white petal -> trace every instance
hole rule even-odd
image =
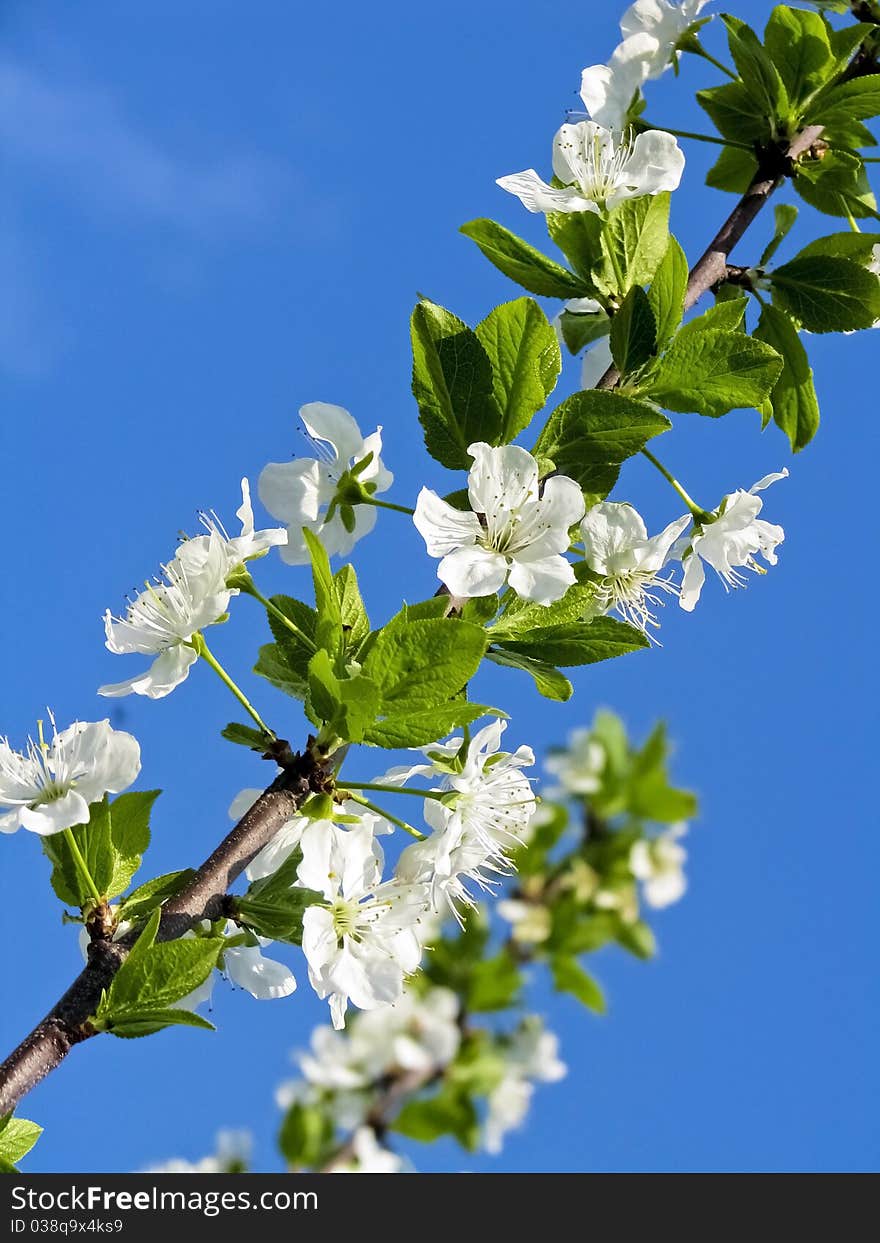
[[[481,527],[474,513],[456,509],[443,500],[433,491],[423,487],[419,493],[413,518],[414,524],[425,541],[428,554],[434,557],[443,557],[461,547],[474,544],[481,534]]]
[[[283,463],[268,463],[261,472],[258,481],[258,491],[262,504],[273,517],[292,526],[301,527],[317,519],[322,507],[332,499],[334,488],[324,464],[310,459],[301,459]]]
[[[580,528],[585,547],[587,564],[596,574],[607,575],[630,566],[622,564],[620,558],[648,537],[643,519],[633,507],[626,503],[600,502],[586,514]]]
[[[275,999],[291,995],[296,990],[296,982],[292,972],[285,964],[264,957],[258,947],[235,947],[224,952],[224,968],[230,979],[248,992],[256,999]]]
[[[705,579],[705,573],[700,556],[696,553],[692,553],[683,563],[684,567],[684,573],[679,600],[681,608],[687,611],[693,611],[699,599]]]
[[[514,558],[509,577],[510,586],[522,598],[546,605],[561,599],[567,590],[576,581],[572,565],[563,556],[551,556],[538,561],[526,562],[518,557]]]
[[[581,488],[575,481],[565,476],[552,476],[545,482],[541,503],[541,519],[565,534],[566,539],[565,548],[568,543],[567,534],[570,528],[580,521],[584,516],[585,504]]]
[[[157,658],[146,672],[120,683],[100,687],[98,693],[105,697],[120,697],[133,693],[156,699],[165,697],[186,679],[192,666],[198,658],[196,653],[192,648],[180,644],[168,649]]]
[[[89,808],[82,796],[72,789],[62,797],[45,804],[41,804],[34,808],[25,807],[21,809],[20,820],[22,827],[43,836],[51,835],[75,825],[86,824],[89,819]]]
[[[753,494],[765,489],[774,483],[788,477],[790,472],[785,468],[780,472],[770,473],[757,482],[749,491]]]
[[[535,501],[539,499],[538,468],[535,458],[523,448],[514,445],[490,446],[483,442],[475,442],[468,447],[468,452],[474,459],[468,478],[468,490],[470,503],[474,512],[485,514],[490,531],[507,522],[511,513],[518,510],[529,501]]]
[[[452,594],[461,598],[471,598],[491,595],[501,590],[507,577],[507,561],[505,557],[481,547],[459,548],[443,558],[438,567],[437,576],[449,589]]]
[[[247,788],[240,791],[233,799],[228,809],[228,816],[233,822],[238,822],[253,805],[263,793],[263,788]]]
[[[685,157],[674,136],[662,131],[652,130],[637,135],[631,155],[624,168],[622,175],[624,185],[607,198],[609,207],[626,198],[678,189],[685,162]]]
[[[510,175],[497,179],[497,183],[500,187],[517,196],[529,212],[536,213],[598,211],[597,204],[587,199],[575,188],[556,189],[550,186],[540,178],[535,170],[529,169],[519,173]]]
[[[21,825],[21,809],[17,808],[13,810],[0,815],[0,833],[9,834],[17,831]]]
[[[320,402],[312,402],[301,407],[299,413],[305,425],[309,435],[330,445],[335,449],[337,459],[345,468],[353,460],[360,460],[364,455],[364,439],[354,418],[347,410],[339,406]]]

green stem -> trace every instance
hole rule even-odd
[[[315,642],[307,635],[285,614],[269,599],[262,594],[253,582],[249,575],[250,582],[246,585],[239,584],[241,591],[252,596],[305,646],[310,652],[317,651]]]
[[[696,46],[690,46],[686,49],[700,56],[721,71],[721,72],[734,81],[739,81],[738,75],[734,72],[722,62],[716,58],[705,49],[701,43]]]
[[[405,831],[418,840],[425,840],[425,835],[406,822],[396,817],[369,800],[358,795],[351,791],[340,791],[343,793],[347,793],[351,800],[367,808]]]
[[[438,800],[442,800],[444,796],[443,792],[434,790],[427,790],[402,786],[391,786],[379,783],[363,783],[346,779],[342,784],[347,788],[361,791],[365,790],[395,794],[401,794]]]
[[[413,516],[416,511],[411,508],[393,503],[379,500],[373,497],[368,497],[364,496],[359,503],[366,503],[378,508],[381,508]]]
[[[70,828],[66,828],[63,832],[76,866],[79,871],[89,893],[96,903],[100,903],[102,899],[92,875]]]
[[[679,482],[662,464],[651,452],[644,448],[641,452],[649,460],[671,485],[695,518],[699,521],[705,521],[712,516],[695,502]]]
[[[753,147],[746,143],[714,136],[707,135],[695,132],[676,129],[663,125],[656,125],[640,117],[641,125],[648,129],[660,130],[678,138],[690,139],[707,143],[744,150],[753,153]]]
[[[201,632],[197,632],[193,637],[192,644],[198,655],[204,659],[255,722],[263,733],[273,739],[277,736],[263,720],[255,708],[217,660],[208,647]]]

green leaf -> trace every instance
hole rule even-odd
[[[868,120],[880,115],[880,83],[876,73],[852,79],[831,87],[816,98],[806,112],[804,120],[808,124],[821,124],[829,129],[852,120]]]
[[[232,722],[227,724],[221,732],[223,738],[238,745],[244,746],[260,754],[265,753],[273,740],[261,731],[239,723]]]
[[[311,1168],[319,1166],[330,1153],[334,1144],[334,1127],[330,1112],[319,1106],[294,1102],[285,1115],[278,1137],[279,1148],[288,1166],[296,1168]]]
[[[765,305],[754,336],[766,342],[779,352],[784,361],[783,370],[769,397],[774,420],[788,437],[794,452],[801,450],[814,436],[819,424],[819,407],[808,357],[793,323],[786,314],[773,306]]]
[[[880,244],[880,232],[858,232],[847,231],[834,233],[814,240],[806,245],[797,255],[798,259],[815,256],[845,258],[866,266],[873,262],[874,248]]]
[[[571,354],[576,354],[594,341],[609,334],[610,328],[610,319],[605,311],[579,313],[564,308],[558,320],[565,344]]]
[[[435,1096],[425,1099],[408,1100],[392,1123],[393,1129],[406,1137],[423,1142],[431,1142],[447,1134],[453,1135],[466,1150],[472,1151],[476,1148],[479,1137],[479,1124],[475,1108],[468,1095],[450,1084],[444,1084]]]
[[[797,206],[790,204],[776,204],[774,208],[775,227],[773,236],[760,256],[758,265],[761,269],[766,266],[796,222],[799,213]]]
[[[587,295],[592,291],[584,280],[544,255],[529,244],[496,222],[486,219],[478,219],[461,226],[460,232],[476,242],[483,254],[504,274],[530,292],[538,295],[566,299]]]
[[[187,1026],[210,1031],[216,1030],[213,1024],[197,1013],[177,1008],[156,1008],[139,1010],[132,1014],[121,1014],[101,1021],[105,1024],[101,1029],[117,1037],[127,1039],[140,1038],[154,1034],[168,1026]]]
[[[190,1022],[189,1018],[157,1018],[168,1010],[177,1015],[187,1013],[171,1008],[203,983],[213,970],[224,945],[223,937],[197,937],[157,943],[155,939],[162,911],[156,909],[104,994],[92,1022],[98,1029],[116,1033],[117,1026],[125,1029],[124,1035],[149,1034],[148,1030],[133,1032],[131,1028],[141,1025],[152,1031],[171,1022]]]
[[[450,312],[424,299],[414,309],[411,321],[413,360],[412,389],[417,402],[427,450],[440,463],[452,469],[468,469],[472,462],[466,448],[476,440],[496,441],[501,429],[501,413],[494,398],[492,369],[489,358],[475,333]]]
[[[595,663],[647,647],[650,643],[641,631],[625,623],[603,615],[585,623],[570,623],[534,630],[518,639],[505,639],[504,652],[539,658],[559,667],[569,667]]]
[[[647,296],[655,320],[657,344],[661,349],[666,345],[680,325],[684,312],[684,303],[689,274],[687,259],[678,241],[671,235],[668,247],[651,283]]]
[[[585,284],[592,291],[593,282],[592,277],[593,270],[603,257],[601,244],[602,222],[598,212],[550,212],[546,218],[549,236],[562,251],[577,274],[583,278]]]
[[[146,882],[137,888],[123,900],[118,911],[119,920],[135,920],[150,912],[169,898],[183,890],[196,873],[193,869],[186,869],[161,875]]]
[[[667,192],[624,200],[609,210],[601,236],[604,264],[601,270],[601,278],[607,290],[622,297],[634,286],[646,284],[652,280],[663,259],[669,244],[669,231],[668,227],[670,196]]]
[[[569,587],[562,598],[549,605],[543,606],[523,599],[510,592],[505,602],[502,614],[491,628],[490,634],[493,641],[502,642],[508,637],[516,638],[526,636],[535,629],[558,625],[569,622],[584,621],[596,614],[595,602],[596,592],[594,585],[576,583]]]
[[[476,335],[491,363],[494,399],[501,415],[501,425],[497,436],[493,441],[486,432],[479,437],[491,443],[508,443],[527,427],[538,410],[542,409],[555,386],[561,369],[561,356],[555,331],[538,305],[531,298],[521,298],[495,308],[476,328]]]
[[[508,953],[502,950],[498,955],[473,963],[465,1005],[468,1012],[490,1012],[508,1008],[515,1003],[522,986],[522,976],[516,964]]]
[[[278,689],[298,700],[304,700],[307,692],[308,663],[312,654],[305,647],[301,648],[303,659],[302,673],[288,660],[287,653],[283,645],[279,643],[262,645],[259,650],[257,662],[253,671]],[[301,658],[297,655],[297,663]]]
[[[100,894],[111,899],[123,892],[141,865],[142,856],[150,841],[149,820],[152,806],[160,790],[121,794],[111,802],[106,796],[102,801],[91,805],[89,823],[72,828],[73,837]],[[57,834],[43,839],[43,849],[53,864],[51,883],[58,897],[69,905],[82,907],[92,900],[92,895],[79,872],[65,835]]]
[[[2,1172],[15,1172],[14,1166],[30,1152],[43,1132],[43,1128],[34,1122],[8,1114],[0,1120],[0,1162],[2,1162]]]
[[[827,24],[818,13],[778,5],[772,12],[765,29],[764,44],[767,53],[781,76],[793,106],[800,104],[825,83],[836,70],[836,60],[832,53]]]
[[[282,691],[300,700],[305,698],[307,686],[308,664],[315,650],[318,615],[310,606],[288,596],[276,595],[270,601],[306,637],[302,640],[273,613],[267,611],[267,617],[276,642],[261,646],[254,671]],[[333,579],[339,584],[340,576],[351,568],[345,565]]]
[[[706,184],[710,187],[743,195],[752,183],[758,170],[758,161],[751,151],[736,147],[727,146],[722,149],[715,163],[706,175]]]
[[[773,271],[771,275],[774,302],[799,322],[803,328],[816,333],[857,330],[871,327],[880,317],[880,278],[859,264],[848,259],[814,255],[797,258]]]
[[[633,923],[627,923],[621,920],[617,929],[616,938],[618,944],[640,959],[647,960],[653,957],[656,953],[656,941],[650,926],[641,921]]]
[[[317,617],[314,634],[316,646],[329,654],[332,660],[336,660],[342,645],[342,616],[335,582],[326,550],[320,540],[309,529],[303,528],[303,535],[310,556],[316,604]]]
[[[417,712],[446,703],[460,691],[476,672],[487,646],[487,637],[482,627],[452,619],[435,619],[391,624],[378,634],[363,665],[363,673],[375,682],[383,711]]]
[[[370,621],[360,591],[355,568],[347,563],[334,574],[334,585],[338,602],[346,649],[355,653],[370,631]]]
[[[606,496],[616,482],[622,462],[642,449],[649,439],[668,429],[671,425],[668,419],[646,403],[608,391],[589,390],[577,393],[567,399],[553,411],[534,449],[534,455],[552,460],[557,470],[579,482],[584,490],[599,497]]]
[[[509,650],[502,646],[491,646],[487,653],[487,659],[500,666],[515,668],[527,673],[533,678],[537,690],[545,698],[559,702],[564,702],[571,698],[573,691],[572,683],[554,666],[544,661]]]
[[[505,715],[497,709],[463,700],[426,709],[397,713],[385,720],[375,724],[365,733],[364,742],[370,745],[391,749],[425,746],[443,737],[458,728],[487,715]]]
[[[783,362],[772,348],[741,333],[714,329],[706,329],[699,333],[676,338],[646,388],[646,394],[668,409],[678,412],[694,411],[712,417],[718,417],[735,408],[760,407],[769,395],[781,372]]]
[[[554,984],[558,991],[571,994],[590,1010],[598,1014],[606,1014],[607,1007],[604,995],[601,988],[594,978],[585,971],[573,957],[561,955],[553,958],[551,962],[551,968]]]
[[[718,329],[728,332],[741,331],[747,303],[745,295],[741,293],[737,298],[720,301],[711,306],[700,315],[693,318],[683,325],[675,339],[680,344],[699,336],[707,329]]]
[[[808,203],[820,211],[833,216],[844,216],[850,214],[857,218],[876,215],[877,202],[868,180],[864,164],[859,157],[840,150],[827,150],[818,158],[800,160],[794,171],[793,185],[798,194]]]
[[[623,378],[639,371],[653,356],[657,347],[657,324],[648,296],[639,285],[630,290],[611,322],[610,342],[613,359]]]
[[[306,706],[308,714],[315,724],[325,723],[345,742],[362,742],[366,730],[377,717],[380,705],[379,687],[367,676],[357,675],[346,678],[336,678],[329,657],[323,649],[313,656],[309,665],[309,692]]]
[[[780,73],[755,33],[746,23],[728,14],[722,14],[722,20],[727,28],[729,48],[738,72],[750,95],[754,98],[764,114],[773,120],[786,121],[790,107],[788,93]]]
[[[723,136],[732,140],[749,144],[768,141],[771,136],[770,122],[760,100],[751,94],[741,82],[730,82],[712,88],[698,91],[695,97]]]
[[[260,934],[274,940],[301,945],[303,914],[308,907],[323,900],[321,894],[297,885],[297,871],[302,858],[302,851],[298,849],[289,856],[275,873],[253,882],[243,896],[234,898],[235,919]]]

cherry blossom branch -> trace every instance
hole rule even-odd
[[[323,792],[328,776],[326,758],[317,758],[311,748],[292,756],[281,772],[197,871],[184,889],[165,904],[157,939],[176,940],[203,919],[217,919],[223,912],[223,901],[231,884],[312,793]],[[89,945],[87,965],[51,1010],[0,1066],[0,1116],[14,1110],[23,1097],[51,1072],[57,1068],[74,1046],[97,1034],[88,1021],[137,938],[129,936],[113,943],[99,932]]]

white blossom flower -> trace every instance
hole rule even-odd
[[[676,595],[679,589],[669,579],[659,576],[670,556],[672,547],[691,521],[689,514],[672,522],[659,534],[649,539],[644,522],[636,510],[627,503],[601,502],[588,511],[581,524],[581,535],[584,542],[586,564],[600,578],[598,602],[601,608],[613,609],[628,622],[647,634],[649,627],[659,626],[651,607],[662,604],[662,599],[656,594],[658,589]]]
[[[395,1002],[402,993],[404,977],[417,969],[421,956],[421,944],[416,928],[428,905],[425,886],[381,881],[383,854],[370,825],[363,823],[347,831],[326,822],[314,822],[303,832],[301,843],[304,858],[297,869],[300,883],[323,894],[327,903],[310,905],[304,913],[302,946],[309,966],[310,981],[318,996],[329,998],[333,1027],[342,1029],[349,999],[361,1009],[372,1009]]]
[[[404,1172],[406,1165],[405,1159],[381,1145],[372,1126],[361,1126],[355,1132],[351,1142],[353,1154],[352,1159],[344,1163],[332,1165],[327,1172],[334,1173],[357,1173],[396,1174]]]
[[[608,64],[590,66],[582,72],[581,97],[590,116],[600,124],[619,131],[625,128],[635,95],[642,90],[646,81],[660,76],[678,57],[677,47],[682,37],[696,20],[707,0],[684,0],[681,5],[662,0],[636,0],[622,17],[620,24],[623,40],[614,50]]]
[[[488,1152],[496,1154],[501,1151],[505,1134],[520,1125],[525,1118],[534,1089],[534,1082],[556,1082],[566,1075],[567,1067],[558,1057],[558,1038],[551,1032],[545,1030],[540,1019],[531,1015],[521,1023],[504,1051],[505,1071],[503,1078],[488,1096],[488,1113],[484,1128],[484,1143]]]
[[[646,63],[645,73],[646,79],[654,79],[662,75],[680,56],[677,46],[682,37],[696,21],[708,0],[683,0],[679,3],[672,3],[668,0],[636,0],[620,19],[621,32],[624,36],[624,45],[630,40],[641,39],[641,51],[633,54],[641,55]]]
[[[469,445],[468,453],[475,459],[467,480],[471,511],[457,510],[426,487],[420,491],[413,521],[424,539],[429,555],[441,558],[437,576],[455,596],[462,598],[490,595],[502,588],[506,580],[519,596],[545,605],[561,598],[575,580],[573,568],[563,555],[569,547],[569,528],[583,517],[584,503],[579,485],[564,476],[552,476],[540,490],[537,461],[526,450],[512,445],[496,447],[480,442]]]
[[[226,560],[227,575],[246,562],[264,556],[271,547],[285,545],[289,537],[285,528],[268,528],[256,531],[248,478],[241,478],[242,504],[235,513],[241,524],[241,534],[231,538],[214,512],[201,512],[199,518],[207,534],[184,540],[177,552],[177,559],[189,572],[198,574],[211,555],[211,537],[215,535],[219,538]]]
[[[641,839],[634,843],[631,849],[629,861],[631,873],[642,883],[645,901],[653,908],[665,907],[679,900],[686,891],[687,883],[683,868],[688,854],[679,841],[687,833],[687,825],[683,822],[674,825],[653,839]]]
[[[568,795],[581,796],[593,794],[600,789],[602,776],[606,761],[605,749],[593,736],[589,728],[579,728],[570,733],[564,750],[552,751],[545,760],[545,767],[560,783],[558,788],[548,791],[551,797]]]
[[[504,899],[497,904],[498,915],[512,925],[512,939],[519,944],[535,945],[547,940],[552,930],[552,915],[549,908],[539,903],[516,899]]]
[[[329,555],[347,555],[358,541],[372,530],[376,521],[376,510],[371,504],[358,502],[359,488],[364,487],[371,494],[383,493],[393,484],[393,476],[381,462],[381,427],[365,438],[350,413],[342,407],[316,402],[301,406],[300,415],[321,459],[268,464],[261,473],[258,483],[259,495],[266,509],[288,527],[288,543],[281,548],[281,558],[289,564],[307,564],[310,558],[302,533],[304,527],[318,535]]]
[[[591,120],[562,125],[553,141],[553,172],[564,188],[556,188],[546,183],[533,168],[498,179],[497,184],[517,196],[529,211],[539,213],[591,211],[599,212],[627,199],[677,189],[686,162],[675,137],[662,131],[648,130],[631,139],[618,140],[611,131]]]
[[[52,738],[50,742],[28,740],[25,752],[13,750],[6,738],[0,738],[0,806],[11,810],[0,811],[0,832],[11,833],[22,827],[45,837],[89,821],[89,804],[100,801],[106,793],[118,793],[128,788],[137,777],[141,767],[139,743],[130,733],[112,729],[108,720],[93,723],[77,722],[58,733],[51,713]]]
[[[246,1171],[250,1163],[252,1148],[252,1138],[248,1132],[242,1131],[223,1130],[218,1133],[215,1153],[193,1162],[177,1158],[145,1167],[141,1173],[222,1174],[238,1173]]]
[[[433,909],[441,909],[444,902],[461,922],[460,907],[474,907],[477,903],[464,882],[470,880],[486,891],[493,887],[491,873],[506,874],[511,868],[505,851],[520,842],[534,813],[537,802],[529,781],[521,769],[534,764],[534,752],[524,745],[513,754],[499,751],[501,737],[507,723],[497,720],[480,730],[470,741],[463,759],[459,759],[463,741],[460,737],[422,749],[431,762],[391,770],[382,781],[401,784],[414,775],[440,779],[432,790],[443,798],[425,798],[423,815],[433,831],[424,841],[413,843],[402,852],[395,874],[405,881],[430,885]]]
[[[756,494],[775,482],[788,476],[788,469],[766,475],[748,491],[740,490],[726,496],[717,511],[715,520],[696,527],[693,533],[679,542],[673,553],[683,560],[684,572],[680,595],[681,608],[691,612],[699,599],[705,578],[703,561],[715,569],[726,588],[744,586],[746,581],[739,568],[762,574],[767,571],[754,559],[758,553],[771,565],[777,564],[776,547],[785,539],[783,527],[758,518],[763,502]]]
[[[106,697],[119,697],[134,693],[156,699],[164,697],[184,681],[198,657],[192,641],[196,632],[217,622],[225,615],[231,596],[237,593],[227,587],[228,558],[223,537],[214,530],[207,538],[203,553],[190,564],[178,556],[162,568],[162,576],[129,601],[124,617],[116,618],[107,610],[105,616],[106,648],[115,654],[137,653],[155,657],[148,670],[124,682],[102,686],[98,693]]]

